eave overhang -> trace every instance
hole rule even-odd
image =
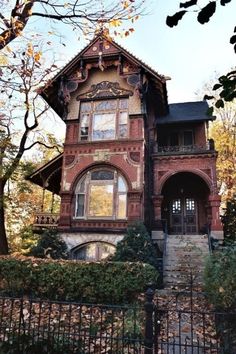
[[[55,194],[59,195],[60,191],[61,181],[61,175],[63,159],[63,154],[61,154],[56,157],[26,177],[26,179],[43,188],[50,191]]]

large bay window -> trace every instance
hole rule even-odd
[[[126,138],[128,133],[128,99],[124,98],[120,99],[115,99],[92,101],[81,102],[80,107],[80,134],[79,139],[82,141],[91,140],[89,141],[106,140],[112,140],[122,138]]]
[[[77,185],[75,192],[76,197],[75,214],[75,218],[84,218],[89,219],[93,218],[112,219],[126,219],[127,211],[126,213],[127,205],[127,186],[124,179],[116,170],[104,169],[95,169],[97,170],[88,171],[80,180]]]

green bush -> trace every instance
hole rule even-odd
[[[68,253],[67,246],[63,239],[58,234],[56,230],[46,230],[40,237],[36,246],[32,247],[32,248],[29,253],[30,257],[31,256],[42,258],[63,259],[68,259]]]
[[[205,269],[204,276],[205,289],[208,295],[210,302],[214,305],[216,309],[223,310],[229,310],[236,309],[236,247],[232,247],[230,248],[226,248],[224,251],[215,253],[208,258]]]
[[[137,300],[140,293],[143,292],[148,283],[157,283],[158,272],[150,265],[141,263],[99,262],[90,263],[73,261],[59,261],[38,259],[26,257],[17,258],[2,256],[0,259],[0,293],[15,296],[27,295],[33,297],[54,300],[77,301],[101,303],[131,303]]]
[[[236,241],[236,196],[231,200],[227,201],[225,213],[223,217],[222,216],[224,234],[225,242],[231,243]]]
[[[156,250],[152,242],[152,240],[143,223],[138,222],[132,225],[127,228],[127,232],[122,240],[117,244],[116,251],[113,257],[112,256],[112,261],[120,261],[127,262],[125,261],[134,262],[140,262],[147,263],[155,267],[159,264],[157,263],[158,255]]]

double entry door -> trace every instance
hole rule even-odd
[[[180,197],[171,200],[170,207],[170,230],[172,234],[197,234],[197,206],[196,199],[191,197]]]

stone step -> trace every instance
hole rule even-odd
[[[191,268],[193,272],[194,282],[197,285],[201,284],[203,276],[204,262],[209,253],[208,241],[208,237],[205,235],[171,235],[167,236],[166,253],[164,261],[163,269],[164,281],[165,288],[172,288],[176,287],[178,288],[185,287],[189,283],[190,279],[190,274]]]

